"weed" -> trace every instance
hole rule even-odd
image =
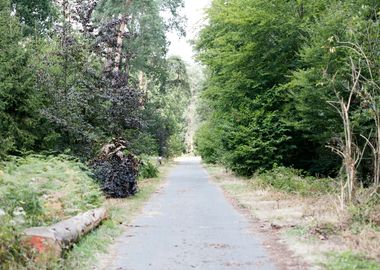
[[[379,212],[380,208],[380,194],[376,194],[371,197],[366,197],[367,199],[359,204],[353,205],[349,208],[351,219],[350,221],[351,225],[351,230],[355,233],[359,233],[361,228],[364,225],[369,225],[375,229],[380,229],[380,216]],[[359,193],[360,191],[356,192]]]
[[[363,256],[356,254],[352,254],[354,253],[347,251],[349,252],[345,252],[338,254],[331,254],[329,255],[329,259],[325,266],[327,270],[378,270],[380,269],[380,265],[376,262],[373,260],[368,259]]]
[[[143,159],[143,160],[141,163],[139,170],[139,178],[141,179],[154,178],[158,176],[159,172],[158,168],[149,160],[147,159]]]
[[[72,250],[65,255],[65,259],[58,265],[54,268],[61,269],[86,269],[96,258],[96,253],[101,252],[105,253],[109,244],[121,233],[121,229],[117,225],[114,220],[111,219],[103,222],[102,226],[85,237],[78,243],[73,246]]]
[[[261,187],[267,187],[269,186],[274,188],[288,193],[297,194],[305,196],[325,194],[334,190],[335,181],[331,179],[321,178],[317,178],[303,175],[302,171],[290,168],[282,167],[276,167],[272,169],[273,170],[256,173],[252,181],[257,185]]]
[[[285,232],[285,235],[289,237],[304,237],[308,235],[309,233],[309,228],[304,226],[296,226],[292,228],[291,228]]]

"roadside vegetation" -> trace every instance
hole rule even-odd
[[[380,8],[379,1],[370,0],[328,1],[285,1],[213,0],[211,6],[207,11],[208,23],[201,31],[196,46],[198,60],[205,65],[207,77],[198,106],[198,112],[202,121],[195,137],[196,150],[206,163],[225,167],[241,178],[232,177],[229,181],[220,180],[223,186],[243,205],[251,209],[253,215],[268,221],[283,231],[290,230],[302,240],[315,236],[328,244],[320,248],[324,252],[333,251],[332,261],[324,266],[329,269],[378,269],[379,265],[366,259],[380,261],[379,231],[380,221],[380,162],[380,126],[379,117],[380,77],[379,70]],[[318,260],[312,259],[301,249],[317,254],[320,247],[305,244],[296,251],[315,265]],[[332,245],[329,237],[337,236],[341,244]],[[290,248],[297,245],[289,243]]]
[[[380,227],[379,204],[380,197],[376,196],[360,204],[347,207],[343,212],[340,208],[337,198],[339,191],[339,181],[327,178],[323,179],[303,175],[300,171],[283,167],[264,172],[258,173],[251,177],[240,177],[232,172],[226,172],[225,168],[215,165],[205,165],[209,173],[233,201],[235,205],[253,218],[258,219],[259,222],[255,221],[257,231],[264,232],[264,238],[268,235],[278,235],[280,242],[271,243],[271,245],[278,245],[284,243],[297,257],[301,262],[305,262],[317,269],[330,269],[334,270],[343,269],[351,270],[362,269],[379,269],[380,265]],[[357,192],[366,199],[366,189],[362,189]]]
[[[326,265],[326,269],[329,270],[335,270],[356,269],[360,269],[375,270],[379,269],[379,264],[373,261],[366,258],[364,257],[366,256],[355,255],[350,252],[346,252],[336,255],[332,255],[331,258],[332,258]]]
[[[314,263],[319,261],[308,257],[305,251],[333,252],[324,267],[328,269],[375,269],[380,261],[380,73],[380,4],[378,0],[318,0],[314,1],[214,0],[207,12],[208,22],[202,29],[195,43],[197,58],[204,67],[204,73],[190,69],[182,59],[176,56],[168,57],[167,31],[184,35],[184,19],[181,15],[183,0],[0,0],[0,269],[33,269],[33,255],[20,244],[20,233],[27,227],[48,225],[102,205],[110,206],[112,216],[100,229],[86,237],[51,268],[70,269],[89,267],[93,248],[103,252],[107,243],[120,233],[120,223],[125,222],[158,187],[159,170],[155,164],[158,156],[167,159],[192,151],[193,132],[199,120],[200,126],[195,137],[195,149],[207,163],[225,167],[243,179],[229,175],[221,185],[254,215],[265,220],[285,234],[299,240],[294,252]],[[94,177],[91,164],[95,160],[99,161],[98,175],[114,175],[108,168],[131,168],[131,173],[119,174],[119,180],[128,174],[135,185],[138,174],[140,190],[136,197],[125,200],[105,199],[100,182],[105,183],[113,188],[122,186]],[[185,114],[193,114],[197,103],[198,119],[187,118]],[[310,244],[310,239],[318,241],[316,245]],[[117,166],[121,160],[126,167]]]
[[[65,253],[65,258],[43,266],[47,269],[90,269],[90,266],[94,266],[97,253],[106,252],[106,248],[122,231],[122,224],[127,225],[143,205],[158,188],[162,182],[170,162],[160,167],[160,173],[155,165],[149,163],[150,170],[154,169],[155,175],[143,173],[138,181],[139,191],[134,197],[126,199],[106,199],[102,193],[100,187],[92,177],[88,168],[80,162],[70,157],[62,155],[60,156],[28,156],[24,158],[16,158],[1,165],[0,178],[0,269],[30,269],[36,266],[34,261],[26,254],[32,254],[20,243],[20,237],[24,229],[37,226],[47,226],[76,215],[87,210],[102,206],[106,206],[109,210],[110,217],[95,231],[84,238],[70,250]]]
[[[31,263],[20,242],[20,237],[24,229],[31,227],[44,226],[52,224],[76,215],[82,212],[101,206],[105,199],[98,185],[91,177],[91,173],[81,162],[66,156],[28,156],[24,158],[16,158],[0,165],[0,258],[1,264],[0,269],[21,269]]]
[[[319,178],[310,176],[306,176],[302,171],[290,168],[282,167],[274,167],[273,169],[266,171],[256,173],[253,177],[255,181],[251,183],[257,186],[265,188],[268,187],[272,188],[292,194],[306,196],[315,195],[315,196],[337,191],[338,183],[332,179],[326,178]]]

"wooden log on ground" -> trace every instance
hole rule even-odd
[[[64,250],[69,248],[83,236],[99,226],[101,222],[107,218],[107,210],[104,208],[99,208],[81,214],[48,227],[37,227],[26,229],[22,237],[22,243],[26,246],[30,247],[36,251],[38,256],[49,257],[49,258],[54,257],[59,258]]]

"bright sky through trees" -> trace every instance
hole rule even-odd
[[[205,14],[204,10],[210,5],[210,0],[185,0],[185,7],[182,13],[187,17],[188,21],[187,20],[186,30],[187,36],[180,39],[176,33],[168,33],[167,36],[171,44],[169,50],[169,55],[177,55],[184,59],[185,61],[189,62],[193,62],[193,53],[190,41],[195,38],[205,21]]]

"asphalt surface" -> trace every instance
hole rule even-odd
[[[191,269],[214,270],[250,270],[257,269],[264,270],[275,269],[274,264],[267,255],[261,244],[261,240],[250,231],[249,223],[243,215],[237,212],[225,198],[221,190],[209,181],[209,177],[206,172],[201,166],[199,160],[193,158],[179,161],[169,174],[167,184],[159,194],[155,195],[145,207],[143,213],[131,224],[127,230],[116,242],[114,258],[111,264],[105,269],[116,270],[184,270]]]

